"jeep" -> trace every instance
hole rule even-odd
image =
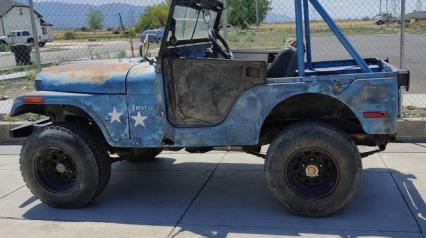
[[[82,208],[100,195],[107,185],[111,172],[111,163],[121,160],[151,160],[164,150],[178,151],[184,149],[192,153],[202,153],[217,149],[241,150],[265,159],[265,175],[268,186],[274,197],[290,211],[303,216],[327,216],[343,208],[353,196],[359,183],[362,169],[362,157],[386,149],[386,145],[395,138],[400,110],[401,90],[409,87],[409,72],[397,68],[378,58],[363,59],[317,0],[295,0],[296,46],[277,50],[262,49],[232,50],[220,33],[224,4],[217,0],[173,0],[158,55],[155,59],[148,58],[149,40],[145,40],[141,52],[142,59],[100,60],[70,63],[48,69],[38,74],[35,85],[36,91],[17,98],[12,108],[11,117],[27,113],[45,115],[46,119],[10,130],[10,135],[15,138],[27,137],[22,147],[20,162],[22,174],[27,186],[36,197],[49,206],[61,208]],[[309,20],[309,7],[314,7],[353,59],[313,61],[312,55]],[[371,152],[360,153],[357,145],[372,146]],[[266,155],[261,152],[261,146],[269,145]]]

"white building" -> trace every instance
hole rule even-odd
[[[12,0],[0,0],[0,36],[4,36],[7,35],[11,32],[20,30],[32,32],[32,27],[31,23],[30,10],[29,6]],[[50,41],[53,39],[53,36],[51,28],[51,24],[47,23],[43,20],[42,15],[35,11],[37,32],[41,39],[46,39]]]

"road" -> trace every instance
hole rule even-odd
[[[363,160],[364,167],[363,178],[356,196],[344,210],[332,216],[324,218],[303,218],[288,213],[271,195],[266,186],[263,171],[263,160],[254,156],[233,152],[213,152],[203,155],[178,152],[162,153],[157,161],[139,164],[122,162],[113,165],[112,178],[105,192],[87,208],[71,210],[53,209],[41,204],[39,200],[31,195],[21,179],[18,162],[19,146],[0,146],[0,229],[3,237],[92,237],[96,238],[121,237],[293,237],[414,237],[421,238],[426,230],[426,144],[391,144],[385,152],[368,157]]]
[[[42,63],[58,62],[62,62],[79,59],[97,58],[101,58],[107,55],[111,57],[118,57],[119,52],[125,51],[130,49],[129,43],[124,41],[109,42],[89,43],[69,45],[50,43],[47,48],[42,49],[41,55]],[[399,53],[400,51],[398,34],[380,34],[378,35],[368,35],[350,36],[350,39],[364,57],[377,57],[385,59],[388,57],[392,65],[399,66]],[[412,82],[411,93],[426,93],[426,34],[407,34],[406,39],[406,67],[412,71]],[[339,43],[335,37],[319,37],[313,39],[313,55],[315,60],[351,58]],[[15,67],[14,59],[12,54],[2,54],[0,57],[0,69]],[[137,46],[135,46],[135,54],[138,54]]]
[[[376,57],[384,59],[389,59],[392,65],[399,67],[400,63],[400,45],[399,34],[383,34],[379,35],[369,35],[351,36],[350,40],[359,51],[363,57]],[[405,54],[406,56],[405,67],[411,71],[411,89],[410,93],[426,93],[426,34],[406,34],[406,41]],[[350,58],[350,57],[335,37],[321,37],[312,39],[313,47],[313,57],[317,60],[329,59]]]

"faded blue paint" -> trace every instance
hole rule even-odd
[[[135,60],[123,59],[121,60],[103,60],[89,61],[75,62],[52,68],[42,72],[37,76],[36,81],[37,89],[47,91],[59,91],[64,92],[113,94],[125,94],[126,78],[128,72],[130,68],[139,62]]]
[[[233,146],[254,145],[258,143],[262,126],[265,120],[278,105],[289,98],[303,94],[317,94],[329,96],[341,102],[351,109],[360,122],[365,132],[372,135],[382,134],[391,135],[396,133],[399,101],[398,70],[385,62],[377,59],[362,59],[317,0],[309,0],[354,59],[345,60],[305,63],[303,45],[303,14],[308,18],[307,0],[295,0],[296,9],[298,61],[299,77],[266,80],[264,84],[251,88],[238,97],[225,120],[218,125],[206,127],[176,127],[167,120],[167,94],[160,62],[156,68],[138,60],[103,60],[73,63],[50,69],[39,74],[36,80],[38,92],[30,93],[26,96],[43,96],[45,105],[68,105],[80,108],[88,114],[100,128],[108,143],[115,147],[137,147],[146,148],[171,146],[176,147],[220,146]],[[201,42],[177,49],[179,57],[192,58],[203,58],[210,42]],[[18,115],[26,112],[25,96],[22,96],[15,101],[11,116]],[[363,112],[389,112],[389,118],[365,119]],[[308,57],[310,59],[309,24],[305,29],[308,48]],[[305,72],[305,68],[311,69]]]
[[[127,79],[127,93],[122,95],[84,94],[40,91],[27,95],[44,96],[46,105],[72,105],[78,107],[87,112],[100,127],[109,144],[116,147],[164,147],[163,139],[169,139],[175,142],[173,146],[177,147],[192,146],[203,146],[252,145],[257,144],[262,124],[271,111],[283,101],[293,96],[307,93],[327,95],[340,101],[349,107],[359,119],[363,128],[367,134],[395,134],[398,111],[398,94],[397,71],[384,62],[377,60],[376,70],[382,70],[383,72],[364,74],[357,72],[353,74],[335,75],[329,73],[325,76],[308,76],[297,78],[272,79],[259,86],[252,88],[239,97],[228,116],[223,123],[216,126],[206,127],[183,128],[171,125],[167,119],[165,94],[162,75],[146,63],[141,63],[130,69]],[[390,118],[374,119],[363,118],[363,113],[368,111],[386,111],[390,113]],[[339,72],[347,68],[351,61],[335,61],[334,72]],[[16,114],[24,104],[22,96],[16,100],[11,114]],[[115,108],[120,115],[120,123],[112,120],[111,114]],[[333,65],[333,61],[326,62],[314,62],[313,66]],[[137,121],[133,119],[139,115],[143,118],[142,123],[135,126]],[[316,68],[317,71],[327,72],[326,68]],[[339,80],[339,88],[335,85]]]

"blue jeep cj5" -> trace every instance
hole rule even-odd
[[[397,132],[397,120],[400,114],[400,92],[402,87],[409,88],[409,71],[397,69],[384,60],[373,58],[363,59],[317,0],[295,0],[295,10],[297,45],[277,51],[261,50],[232,51],[220,33],[221,18],[224,10],[223,2],[216,0],[172,0],[159,55],[155,60],[145,57],[149,48],[149,39],[141,50],[142,60],[105,60],[70,63],[41,72],[36,79],[36,91],[19,97],[15,102],[11,113],[12,117],[29,112],[44,115],[49,119],[14,129],[10,132],[13,137],[28,137],[23,145],[20,159],[22,174],[27,186],[37,198],[49,206],[63,208],[78,208],[84,206],[101,194],[109,181],[112,162],[120,160],[151,160],[164,150],[186,150],[192,153],[201,153],[225,147],[231,150],[240,150],[265,158],[266,181],[273,195],[290,211],[304,216],[325,216],[333,213],[345,206],[353,195],[360,180],[363,156],[385,149]],[[353,59],[316,62],[312,61],[309,15],[309,7],[315,8]],[[370,153],[360,154],[356,145],[365,145],[378,148]],[[259,151],[262,145],[270,145],[265,156]]]

